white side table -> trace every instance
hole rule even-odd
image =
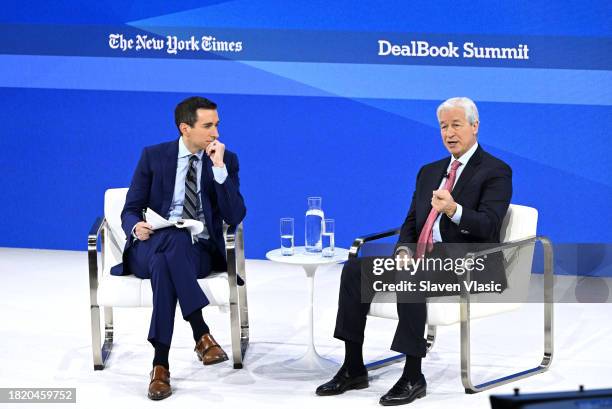
[[[332,361],[321,357],[316,351],[314,344],[314,331],[313,310],[314,288],[314,279],[317,268],[321,265],[334,264],[348,260],[348,250],[336,247],[334,257],[324,257],[319,253],[306,253],[304,246],[295,247],[295,253],[291,256],[283,256],[280,249],[271,250],[266,254],[266,258],[275,262],[293,265],[299,265],[303,267],[309,282],[309,301],[310,305],[309,320],[308,348],[305,354],[300,358],[292,361],[287,365],[293,368],[311,370],[337,368],[338,364]]]

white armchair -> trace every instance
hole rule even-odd
[[[88,236],[88,247],[92,343],[94,370],[103,370],[111,352],[113,343],[113,308],[152,307],[152,292],[149,280],[144,280],[132,275],[124,276],[110,276],[110,268],[122,261],[122,254],[126,239],[125,234],[121,227],[120,215],[124,205],[128,188],[106,190],[104,202],[104,217],[97,218],[92,227]],[[242,368],[244,356],[248,347],[249,331],[246,276],[244,254],[243,229],[241,224],[237,226],[224,226],[224,233],[228,272],[214,272],[206,278],[197,280],[210,302],[209,306],[217,306],[222,311],[230,313],[230,322],[233,364],[235,369]],[[104,310],[104,324],[105,330],[104,343],[101,338],[100,310],[101,306]],[[244,285],[239,286],[237,282],[238,274],[244,281]],[[100,243],[100,253],[97,252]]]
[[[460,324],[461,348],[461,369],[462,381],[466,393],[475,393],[546,371],[551,363],[553,352],[553,257],[551,241],[544,237],[536,237],[538,212],[535,208],[511,204],[502,224],[500,245],[484,251],[467,254],[466,258],[475,258],[501,251],[503,252],[508,286],[502,294],[471,294],[464,290],[460,295],[447,297],[443,300],[429,299],[427,303],[427,351],[431,349],[435,341],[436,326]],[[517,310],[527,298],[529,287],[535,244],[539,240],[544,246],[544,353],[541,363],[533,368],[476,385],[471,381],[470,348],[470,326],[471,320]],[[385,294],[383,303],[383,294],[376,294],[369,310],[371,316],[398,320],[396,304],[393,302],[395,294]],[[350,251],[349,257],[357,257],[363,244],[399,234],[400,228],[355,239]],[[405,355],[401,354],[365,365],[370,370],[404,359]],[[465,279],[469,281],[470,271],[465,273]]]

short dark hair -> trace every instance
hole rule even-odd
[[[217,110],[217,104],[206,98],[194,96],[181,101],[175,108],[175,123],[180,135],[181,133],[179,125],[182,123],[186,123],[191,127],[193,127],[197,121],[197,109]]]

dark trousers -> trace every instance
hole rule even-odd
[[[224,261],[211,242],[207,240],[200,240],[193,245],[189,232],[184,229],[169,228],[158,230],[145,241],[138,241],[128,250],[127,259],[131,271],[138,277],[144,279],[150,279],[153,293],[153,308],[148,339],[154,346],[156,342],[170,346],[173,332],[176,305],[178,300],[184,320],[192,313],[208,305],[209,301],[197,282],[198,279],[208,276],[212,270],[222,270]]]
[[[366,258],[357,258],[348,260],[343,267],[339,295],[339,303],[334,337],[344,341],[363,343],[367,316],[374,294],[371,283],[364,280],[373,280],[374,275],[366,271],[362,272],[362,263]],[[424,337],[427,310],[425,300],[417,302],[413,300],[397,303],[397,309],[399,321],[391,347],[392,350],[409,355],[419,357],[424,357],[426,353],[426,341]],[[364,285],[362,290],[362,280]]]

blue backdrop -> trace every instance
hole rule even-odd
[[[142,147],[177,137],[172,111],[179,100],[198,93],[219,103],[222,141],[241,158],[241,188],[249,210],[245,224],[248,258],[262,258],[267,250],[278,246],[278,218],[295,216],[298,245],[303,243],[303,216],[308,195],[321,195],[326,216],[336,218],[337,244],[346,248],[355,236],[399,225],[405,217],[419,166],[445,156],[434,111],[440,101],[453,96],[470,96],[478,103],[481,119],[479,142],[489,151],[509,163],[514,171],[514,202],[540,209],[539,231],[557,242],[612,242],[612,168],[609,157],[612,114],[612,7],[610,1],[552,2],[548,1],[504,2],[473,1],[459,7],[455,1],[446,0],[424,4],[394,0],[375,7],[346,0],[330,3],[317,0],[298,4],[278,0],[184,2],[180,3],[106,0],[89,5],[67,0],[51,7],[43,1],[4,5],[0,18],[1,218],[0,246],[66,249],[84,249],[89,226],[102,211],[103,194],[106,188],[127,186]],[[529,60],[380,56],[379,39],[401,45],[426,40],[430,45],[465,44],[486,47],[529,47]],[[183,39],[213,37],[218,42],[241,44],[241,51],[166,51],[167,36]],[[135,40],[138,35],[162,40],[164,49],[113,49],[112,35]]]

